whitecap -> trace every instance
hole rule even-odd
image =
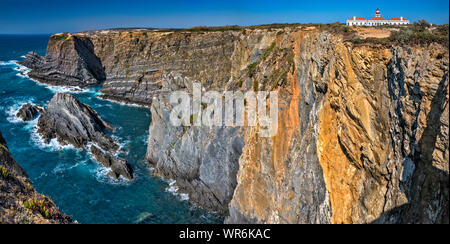
[[[17,118],[17,114],[23,105],[28,104],[35,105],[37,105],[33,103],[34,99],[35,98],[30,98],[27,100],[22,100],[9,107],[9,109],[5,111],[7,116],[7,120],[12,123],[18,123],[23,122],[18,116]]]
[[[118,104],[122,106],[136,107],[141,108],[148,108],[148,106],[147,105],[143,105],[131,103],[127,103],[111,99],[109,99],[99,96],[97,96],[98,99],[114,103]]]
[[[95,93],[96,91],[95,89],[91,88],[83,88],[76,86],[55,86],[47,84],[39,83],[39,84],[44,86],[48,89],[55,93],[71,93],[75,94],[84,93]]]
[[[19,65],[17,60],[10,60],[8,61],[0,61],[0,65],[3,66],[15,66]]]
[[[178,192],[179,188],[176,184],[176,180],[170,179],[166,180],[166,181],[169,185],[165,190],[165,191],[170,193],[178,197],[183,201],[185,201],[189,200],[189,195],[184,193],[180,193]]]
[[[48,84],[42,83],[36,80],[29,77],[28,73],[31,72],[31,69],[19,64],[17,60],[10,60],[8,61],[0,61],[0,65],[9,66],[14,66],[13,70],[17,72],[16,76],[23,77],[21,78],[26,78],[36,83],[41,86],[43,86],[55,93],[71,93],[75,94],[82,93],[91,93],[96,94],[98,93],[97,89],[93,88],[83,88],[76,86],[56,86]]]
[[[134,178],[135,179],[131,180],[127,179],[120,175],[118,179],[114,179],[108,176],[108,175],[112,170],[111,168],[105,167],[104,167],[99,163],[94,159],[94,163],[95,161],[98,164],[95,169],[91,170],[91,174],[92,172],[94,174],[97,181],[102,183],[114,185],[128,185],[137,178],[133,174]]]
[[[38,133],[38,127],[37,125],[38,119],[33,120],[29,123],[32,124],[32,128],[31,139],[34,145],[38,147],[39,149],[50,152],[65,150],[69,149],[74,150],[78,150],[74,146],[70,144],[64,145],[58,142],[59,141],[55,138],[51,139],[47,144],[40,133]]]
[[[88,160],[82,160],[84,161],[79,161],[76,163],[72,165],[71,165],[64,163],[58,162],[56,166],[52,171],[53,174],[57,174],[62,173],[66,171],[70,170],[79,166],[86,165],[86,164]]]
[[[86,147],[87,149],[87,153],[91,161],[95,162],[97,165],[95,169],[91,170],[91,171],[95,176],[95,177],[98,182],[116,185],[128,185],[132,180],[130,180],[121,176],[120,175],[118,179],[113,179],[107,175],[111,172],[111,168],[105,167],[99,162],[97,160],[90,150],[91,146],[95,145],[101,152],[106,153],[103,149],[94,143],[90,142],[89,142]],[[135,180],[136,178],[135,174],[132,175],[134,176],[133,180]]]

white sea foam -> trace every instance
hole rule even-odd
[[[104,167],[94,159],[94,162],[97,162],[98,164],[96,168],[90,171],[94,174],[97,181],[102,183],[114,185],[129,185],[132,181],[136,180],[136,177],[134,173],[133,177],[134,176],[133,180],[131,180],[127,179],[120,175],[118,179],[113,179],[107,175],[111,172],[111,168],[105,167]]]
[[[81,93],[94,93],[96,92],[95,89],[91,88],[84,88],[73,86],[74,87],[68,86],[56,86],[40,83],[39,84],[43,86],[44,86],[50,90],[55,93],[72,93],[76,94]]]
[[[36,119],[32,121],[28,123],[30,123],[32,127],[30,127],[32,132],[31,135],[31,139],[35,146],[42,150],[51,152],[64,150],[67,149],[76,149],[73,145],[69,144],[65,145],[60,144],[56,138],[51,139],[48,144],[46,143],[41,134],[38,133],[38,127],[37,125],[38,119]]]
[[[17,60],[10,60],[8,61],[0,61],[0,65],[7,66],[11,66],[15,67],[13,69],[17,72],[16,75],[20,77],[29,79],[41,86],[43,86],[55,93],[93,93],[97,94],[99,92],[94,88],[83,88],[76,86],[55,86],[43,83],[40,82],[29,77],[28,73],[32,70],[20,64],[19,64]]]
[[[7,116],[7,120],[12,123],[18,123],[23,122],[20,118],[16,116],[18,112],[21,108],[24,105],[28,103],[34,105],[35,105],[33,102],[34,98],[30,98],[26,100],[21,100],[10,107],[9,108],[9,109],[5,111]]]
[[[87,158],[86,160],[82,160],[72,165],[67,164],[63,162],[58,162],[54,169],[52,171],[53,174],[63,173],[64,172],[70,170],[79,166],[86,165],[87,161],[88,162]]]
[[[166,180],[169,185],[170,186],[166,188],[166,192],[169,192],[178,197],[183,201],[185,201],[189,200],[189,198],[188,194],[178,192],[179,188],[176,184],[176,180],[170,179],[168,180]]]
[[[94,145],[101,151],[104,153],[106,153],[103,149],[94,143],[90,142],[86,145],[86,150],[89,157],[91,161],[97,163],[97,167],[91,171],[95,176],[98,182],[99,182],[116,185],[125,185],[129,184],[136,179],[136,175],[134,173],[133,176],[134,176],[133,180],[130,180],[121,176],[120,175],[118,179],[113,179],[107,175],[111,172],[111,168],[105,167],[99,162],[97,160],[90,150],[91,146]]]
[[[125,149],[127,145],[132,141],[129,140],[121,141],[121,138],[115,135],[111,135],[111,138],[115,140],[117,143],[119,147],[117,151],[114,154],[114,156],[118,157],[120,153],[125,152],[125,154],[129,154],[128,153]],[[116,128],[116,130],[120,129],[121,128]]]
[[[19,65],[17,60],[10,60],[8,61],[0,61],[0,65],[3,66],[15,66]]]
[[[104,98],[100,96],[101,95],[104,95],[100,92],[100,95],[96,95],[98,96],[96,97],[101,100],[105,100],[106,101],[115,103],[123,106],[136,107],[144,108],[148,108],[148,106],[144,105],[135,104],[131,103],[127,103],[111,99]]]

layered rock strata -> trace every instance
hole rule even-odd
[[[46,58],[31,56],[24,61],[39,74],[42,60],[73,52],[75,39],[81,39],[93,44],[92,53],[100,60],[106,80],[96,79],[102,86],[103,97],[128,102],[149,105],[152,113],[147,158],[156,173],[177,180],[181,190],[189,193],[192,200],[200,205],[229,215],[226,223],[449,223],[448,202],[448,48],[434,43],[425,46],[403,45],[384,46],[373,44],[356,45],[349,42],[341,35],[309,27],[288,27],[279,29],[206,32],[102,31],[81,33],[50,39]],[[260,138],[258,127],[173,127],[168,120],[172,106],[169,102],[166,92],[181,89],[188,91],[196,81],[201,82],[205,90],[215,89],[239,91],[277,91],[279,96],[279,121],[277,134],[269,138]],[[53,65],[52,69],[65,74],[65,66]],[[65,80],[55,78],[56,84],[65,85]],[[82,73],[89,72],[88,66],[82,66]]]
[[[38,131],[47,143],[52,139],[56,139],[63,145],[71,144],[78,148],[85,148],[89,142],[93,142],[100,146],[104,151],[116,152],[119,147],[114,139],[108,136],[104,132],[107,130],[113,130],[114,128],[102,119],[95,110],[77,100],[76,98],[69,94],[56,93],[40,116],[38,122]]]
[[[57,139],[60,144],[65,145],[70,144],[78,148],[86,148],[90,147],[93,154],[100,163],[107,167],[112,169],[110,176],[114,178],[122,176],[128,179],[133,179],[131,166],[124,160],[110,155],[118,152],[119,146],[116,141],[105,133],[108,130],[113,130],[114,128],[100,117],[97,112],[87,105],[82,103],[70,94],[66,94],[56,93],[40,116],[38,122],[38,133],[42,135],[43,139],[48,143],[53,139]],[[96,144],[101,150],[95,146]]]

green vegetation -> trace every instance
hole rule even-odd
[[[352,28],[344,24],[342,24],[338,22],[333,22],[335,23],[327,24],[318,24],[317,26],[320,30],[325,31],[332,32],[330,33],[337,34],[350,35],[356,33],[356,31]]]
[[[257,81],[258,80],[254,81],[253,85],[253,89],[255,92],[258,91],[259,86],[259,82]]]
[[[51,38],[53,40],[58,41],[67,39],[69,33],[68,32],[64,32],[64,33],[56,35],[52,35]]]
[[[249,65],[248,70],[248,75],[251,79],[254,76],[256,69],[259,63],[259,62],[256,61]]]
[[[277,43],[273,42],[272,43],[269,48],[266,49],[263,54],[262,60],[266,60],[267,58],[274,49],[276,44]]]
[[[53,218],[54,212],[55,214],[54,208],[50,207],[50,206],[49,202],[44,199],[38,200],[36,198],[30,199],[29,199],[24,202],[24,207],[33,211],[37,211],[44,217],[48,219],[49,219]]]
[[[426,45],[432,43],[440,43],[448,48],[449,42],[449,26],[448,24],[436,26],[433,26],[424,20],[419,20],[419,21],[407,26],[398,27],[399,31],[391,31],[391,35],[386,38],[368,38],[364,39],[356,38],[351,41],[355,44],[359,44],[370,43],[384,45],[388,46],[391,45],[404,45],[408,44],[417,45]]]
[[[4,179],[8,179],[10,176],[9,172],[8,171],[5,167],[1,166],[0,167],[0,171],[1,175]]]
[[[241,87],[243,86],[243,81],[241,78],[238,83],[238,86]]]

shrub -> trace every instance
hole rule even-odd
[[[64,32],[64,33],[56,35],[52,35],[51,38],[52,39],[56,41],[64,40],[67,39],[69,33],[68,32]]]
[[[449,28],[448,24],[442,25],[432,28],[430,24],[423,19],[408,26],[401,26],[398,31],[391,31],[389,38],[368,38],[364,39],[356,38],[351,39],[352,44],[361,44],[368,43],[386,45],[406,45],[410,44],[417,45],[426,45],[432,43],[439,43],[443,45],[448,47],[449,35]]]
[[[44,217],[48,219],[49,219],[53,218],[55,211],[55,209],[51,207],[49,203],[44,199],[38,200],[35,198],[31,199],[27,199],[24,203],[25,208],[29,209],[33,211],[37,211]]]
[[[275,47],[276,43],[275,42],[271,42],[273,43],[269,46],[270,47],[266,49],[263,54],[262,60],[266,60],[267,56],[268,57]]]
[[[2,176],[4,179],[8,179],[10,175],[6,168],[2,166],[0,166],[0,172]]]
[[[254,73],[257,67],[258,63],[259,62],[253,62],[253,63],[249,65],[248,71],[248,75],[251,79],[254,75]]]

